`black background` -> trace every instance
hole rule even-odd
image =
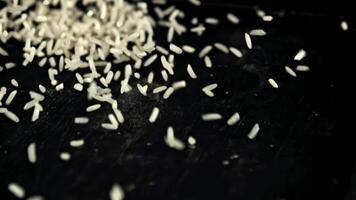
[[[64,81],[66,89],[58,94],[49,84],[46,69],[38,68],[35,63],[27,67],[20,67],[0,73],[0,85],[11,87],[9,81],[15,76],[20,84],[18,96],[9,108],[19,115],[22,120],[18,126],[0,115],[0,199],[14,198],[7,190],[8,182],[17,182],[26,188],[27,196],[41,194],[47,199],[107,199],[112,184],[116,182],[123,186],[127,199],[273,199],[303,200],[308,199],[356,199],[354,143],[349,132],[339,131],[336,124],[339,106],[336,96],[339,92],[339,72],[351,66],[352,53],[346,47],[354,42],[355,32],[352,13],[349,9],[351,4],[344,1],[317,4],[304,1],[283,2],[275,1],[209,1],[200,8],[195,7],[180,0],[174,3],[185,11],[188,19],[192,16],[207,17],[217,17],[223,21],[227,12],[232,12],[241,18],[241,23],[235,27],[225,22],[217,26],[208,26],[208,30],[203,38],[188,36],[179,37],[175,43],[179,45],[188,44],[201,48],[208,43],[220,42],[241,48],[245,56],[241,59],[224,55],[215,50],[211,56],[215,66],[207,70],[196,56],[186,56],[177,60],[177,75],[174,80],[189,79],[185,71],[186,64],[191,62],[199,77],[196,81],[189,80],[187,89],[176,92],[168,101],[153,95],[142,97],[136,90],[126,95],[119,96],[119,87],[112,87],[127,121],[119,128],[119,133],[101,130],[100,124],[105,121],[111,107],[105,105],[99,113],[90,114],[91,122],[89,126],[74,126],[73,117],[85,114],[85,108],[94,102],[87,102],[84,94],[79,94],[70,88],[74,80],[73,73],[63,73],[58,79]],[[43,105],[45,109],[37,123],[30,123],[31,113],[22,111],[23,106],[29,99],[28,90],[37,90],[38,82],[49,88]],[[174,128],[177,137],[185,141],[190,134],[197,139],[196,149],[187,149],[181,152],[168,148],[163,139],[166,129],[171,124]],[[205,112],[220,112],[226,119],[237,110],[243,118],[236,126],[228,127],[224,122],[201,122],[200,115]],[[244,45],[243,33],[253,28],[265,28],[267,36],[253,38],[254,50],[248,51]],[[21,63],[21,44],[11,42],[3,46],[11,53],[10,58],[1,58],[0,64],[10,61]],[[294,67],[299,63],[311,66],[311,72],[300,73],[294,78],[286,74],[283,67],[287,65]],[[36,142],[38,149],[38,162],[32,165],[27,161],[26,148],[32,142]],[[255,4],[276,17],[272,22],[262,22],[254,13]],[[214,82],[219,83],[216,97],[208,98],[199,90],[204,86]],[[261,125],[261,131],[255,140],[248,140],[246,134],[257,121]],[[159,120],[152,126],[147,120],[154,105],[161,109]],[[309,53],[301,63],[293,61],[294,54],[302,47]],[[78,149],[70,148],[69,141],[77,138],[85,138],[85,145]],[[161,66],[142,70],[141,75],[146,76],[150,70],[156,71],[155,85],[163,82],[158,74]],[[73,155],[67,163],[59,159],[59,152],[68,151]],[[346,32],[341,31],[339,22],[345,18],[349,23],[350,30]],[[266,80],[271,76],[280,84],[278,90],[272,88]],[[164,44],[166,30],[159,30],[157,40]],[[233,154],[239,154],[239,159],[228,159]],[[230,165],[222,165],[222,160],[230,160]]]

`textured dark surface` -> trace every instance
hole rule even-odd
[[[191,6],[177,5],[188,11],[186,15],[216,16],[224,22],[226,10],[237,14],[241,19],[241,23],[234,27],[225,22],[217,26],[209,26],[204,38],[182,36],[176,41],[177,45],[188,44],[201,48],[208,43],[221,42],[243,49],[244,58],[238,59],[230,55],[226,56],[215,50],[211,57],[215,66],[209,70],[194,56],[184,56],[178,59],[175,69],[177,73],[176,80],[188,79],[188,87],[175,93],[168,101],[154,95],[143,97],[136,90],[125,95],[119,95],[118,83],[113,83],[114,93],[127,120],[117,132],[103,131],[100,126],[111,108],[106,104],[102,110],[89,115],[91,120],[88,126],[73,125],[73,117],[85,115],[85,108],[95,102],[87,102],[84,94],[80,94],[71,89],[74,78],[70,73],[61,74],[58,79],[64,81],[66,90],[56,93],[47,80],[47,71],[36,66],[20,67],[0,73],[0,85],[10,86],[9,81],[14,76],[20,84],[19,93],[10,108],[23,120],[17,125],[0,115],[0,199],[13,199],[7,188],[8,182],[17,182],[25,188],[28,196],[39,194],[50,200],[79,199],[108,199],[109,190],[115,181],[124,187],[126,199],[263,199],[267,200],[288,199],[302,200],[309,199],[354,199],[355,183],[350,186],[355,157],[343,156],[352,149],[351,141],[336,129],[336,98],[337,88],[335,71],[346,66],[345,59],[348,55],[342,46],[352,40],[355,31],[341,32],[339,24],[341,17],[330,14],[302,14],[292,11],[274,11],[274,22],[266,23],[256,17],[253,11],[242,6],[218,6],[212,3],[202,11]],[[30,123],[31,112],[23,112],[22,107],[29,99],[28,90],[37,90],[38,82],[49,88],[44,103],[44,111],[36,123]],[[185,141],[190,134],[197,139],[196,149],[188,148],[181,152],[168,148],[163,139],[169,125],[174,127],[177,137]],[[269,35],[262,37],[253,37],[254,50],[247,51],[242,34],[252,28],[264,28]],[[11,58],[1,58],[1,62],[14,61],[21,63],[20,45],[13,42],[4,47],[11,52]],[[311,72],[300,72],[295,79],[284,72],[284,66],[296,67],[297,63],[306,64],[311,67]],[[32,142],[36,142],[38,149],[38,163],[29,164],[26,155],[26,147]],[[225,119],[217,122],[201,122],[200,115],[204,112],[220,112]],[[219,84],[214,98],[208,98],[200,91],[203,86],[215,82]],[[148,124],[148,118],[154,105],[162,109],[158,120],[154,125]],[[255,140],[249,140],[246,135],[256,121],[260,124],[261,131]],[[242,118],[236,126],[228,127],[225,120],[238,110]],[[190,80],[185,71],[187,63],[191,63],[198,75],[199,80]],[[302,47],[309,53],[301,63],[293,61],[294,54]],[[146,77],[150,70],[156,71],[155,85],[162,83],[159,73],[160,65],[145,70],[140,74]],[[69,146],[69,141],[77,138],[85,138],[85,146],[76,149]],[[60,160],[59,153],[69,151],[73,157],[67,162]],[[266,81],[271,76],[279,83],[280,89],[273,89]],[[231,164],[224,166],[222,160],[229,160]],[[238,159],[229,159],[234,154],[240,155]],[[159,40],[165,41],[161,34]]]

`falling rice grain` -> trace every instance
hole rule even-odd
[[[111,189],[109,194],[110,198],[110,200],[123,200],[125,195],[124,196],[124,191],[120,185],[116,184],[114,184]]]
[[[252,43],[250,35],[247,33],[245,33],[245,40],[246,44],[249,49],[252,49]]]
[[[232,54],[239,58],[242,58],[243,57],[243,53],[242,55],[241,51],[234,47],[230,47],[229,49]]]
[[[27,148],[27,153],[28,159],[30,163],[35,163],[37,159],[35,158],[37,157],[36,154],[36,145],[35,143],[31,143]]]
[[[204,59],[205,66],[208,68],[211,68],[212,66],[212,62],[209,56],[205,56]]]
[[[79,140],[74,140],[70,141],[70,146],[73,147],[77,147],[75,148],[80,147],[84,145],[84,140],[82,139],[77,139]]]
[[[296,55],[295,54],[294,60],[299,61],[303,59],[306,55],[306,51],[304,49],[300,49]]]
[[[92,105],[86,108],[86,112],[93,112],[101,108],[101,104],[95,104],[93,105]]]
[[[25,191],[22,186],[18,185],[20,184],[15,183],[11,182],[13,183],[9,183],[8,188],[9,191],[15,196],[20,199],[24,198],[25,196]]]
[[[227,17],[228,21],[232,23],[233,24],[238,24],[240,21],[240,19],[235,15],[231,13],[228,13],[226,17]]]
[[[163,95],[163,99],[167,99],[173,94],[174,90],[174,88],[173,87],[169,87],[165,92]]]
[[[189,64],[187,66],[187,71],[189,75],[192,79],[196,79],[197,77],[197,76],[193,70],[192,66]]]
[[[297,77],[297,75],[294,71],[294,69],[293,71],[290,67],[286,66],[285,67],[285,71],[290,75],[294,77]]]
[[[165,91],[167,88],[167,86],[160,86],[158,87],[153,90],[153,94],[155,94]]]
[[[213,121],[222,119],[222,116],[218,113],[205,113],[207,114],[203,114],[201,117],[203,121]]]
[[[76,117],[74,120],[75,124],[87,124],[89,122],[89,118],[85,117]]]
[[[230,126],[234,125],[240,120],[240,116],[238,112],[235,113],[228,119],[227,124]]]
[[[152,123],[154,123],[156,120],[159,114],[159,108],[155,107],[154,107],[151,114],[149,118],[149,122]]]
[[[309,66],[303,65],[298,65],[296,68],[297,71],[305,72],[310,71],[310,70]]]
[[[270,78],[269,77],[268,81],[272,87],[276,88],[277,89],[278,88],[278,84],[276,83],[274,79]]]
[[[257,135],[260,129],[259,125],[260,124],[256,123],[248,134],[248,138],[250,139],[254,139]]]

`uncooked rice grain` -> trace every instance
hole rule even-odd
[[[297,71],[306,72],[306,71],[310,71],[310,70],[309,66],[303,65],[298,65],[296,68]]]
[[[167,70],[163,70],[161,71],[161,75],[163,79],[163,80],[167,82],[168,80],[168,75],[166,71]]]
[[[74,89],[80,92],[83,90],[83,85],[79,83],[76,83],[73,87]]]
[[[156,120],[159,114],[159,108],[155,107],[154,107],[149,118],[149,122],[152,123],[154,123]]]
[[[222,118],[221,114],[217,113],[205,113],[207,114],[202,114],[201,118],[202,118],[203,121],[213,121],[222,119]]]
[[[124,191],[120,185],[116,184],[114,184],[111,189],[109,194],[110,198],[110,200],[123,200],[125,196]]]
[[[64,89],[64,85],[65,84],[61,83],[59,84],[55,87],[56,91],[59,91]]]
[[[6,105],[10,105],[15,97],[17,93],[17,90],[15,90],[11,92],[8,96],[8,97],[5,102]]]
[[[278,88],[278,84],[276,83],[274,79],[270,78],[269,77],[268,81],[272,87],[276,88],[277,89]]]
[[[196,6],[200,6],[201,4],[200,0],[188,0],[190,3]]]
[[[167,99],[173,94],[174,90],[174,88],[173,87],[169,87],[165,92],[163,95],[163,99]]]
[[[243,56],[242,52],[236,48],[234,47],[230,47],[229,49],[232,54],[239,58],[242,58]]]
[[[167,88],[167,86],[160,86],[158,87],[153,90],[153,94],[155,94],[165,91]]]
[[[92,105],[86,108],[86,112],[93,112],[101,108],[101,104],[95,104],[93,105]]]
[[[8,69],[14,68],[16,65],[16,64],[12,62],[9,62],[5,64],[5,68]]]
[[[211,51],[213,47],[210,45],[205,46],[201,51],[200,51],[198,56],[200,57],[198,58],[203,58],[205,56]]]
[[[89,118],[85,117],[78,117],[74,118],[74,120],[75,124],[87,124],[89,122]]]
[[[181,54],[183,51],[181,48],[172,43],[169,45],[170,50],[175,53],[177,54]]]
[[[250,35],[247,33],[245,33],[245,40],[246,44],[249,49],[252,49],[252,41]]]
[[[238,112],[235,113],[228,119],[227,124],[230,126],[234,125],[240,120],[240,116]]]
[[[24,191],[23,187],[16,183],[12,182],[10,184],[9,182],[8,189],[14,196],[15,196],[20,199],[24,198],[25,196],[25,189]]]
[[[249,30],[249,34],[253,36],[265,36],[266,34],[266,32],[262,29],[254,29],[250,31]]]
[[[137,87],[139,91],[143,96],[147,96],[147,93],[148,85],[145,85],[143,86],[139,84],[137,84]]]
[[[167,129],[167,134],[164,139],[167,145],[172,148],[176,150],[180,150],[180,151],[185,149],[185,144],[180,140],[175,137],[173,127],[169,126]]]
[[[233,24],[237,24],[241,21],[240,20],[238,17],[231,13],[228,13],[226,17],[227,17],[228,21],[232,23]]]
[[[196,73],[194,72],[192,67],[189,63],[187,66],[187,71],[189,75],[192,79],[196,79],[197,77]]]
[[[71,156],[68,152],[64,152],[60,153],[60,159],[64,161],[66,161],[70,160]]]
[[[218,84],[215,83],[213,84],[208,85],[203,88],[202,89],[202,90],[206,95],[210,97],[214,97],[214,93],[211,91],[217,88]]]
[[[157,59],[158,55],[156,54],[151,55],[144,63],[143,66],[145,67],[149,66]]]
[[[187,45],[183,45],[182,48],[186,53],[190,53],[190,54],[195,52],[195,48],[191,46]]]
[[[205,23],[213,25],[215,25],[219,24],[219,20],[216,18],[210,17],[205,19]]]
[[[16,123],[19,123],[20,121],[19,117],[14,113],[12,111],[6,110],[8,111],[4,113],[5,116],[11,120]]]
[[[285,71],[290,75],[294,77],[297,77],[297,75],[294,71],[294,69],[293,71],[290,67],[286,66],[285,67]]]
[[[306,51],[304,49],[300,49],[296,55],[295,54],[294,60],[299,61],[303,59],[306,55]]]
[[[214,43],[214,47],[218,49],[219,50],[224,53],[228,53],[229,51],[230,50],[226,47],[227,46],[221,43]]]
[[[14,87],[18,87],[19,85],[16,79],[11,79],[11,83]]]
[[[148,74],[147,81],[150,85],[153,81],[154,79],[154,74],[155,73],[151,72]]]
[[[27,153],[28,159],[30,163],[35,163],[37,159],[35,158],[37,157],[36,154],[36,145],[35,143],[31,143],[27,148]]]
[[[194,137],[190,136],[189,135],[187,142],[188,140],[188,144],[191,145],[195,145],[196,143],[196,139]]]
[[[79,140],[74,140],[70,141],[70,146],[73,147],[77,147],[75,148],[80,147],[84,145],[84,140],[82,139],[77,139]]]
[[[341,20],[340,26],[343,31],[347,31],[348,29],[348,23],[347,22],[343,20],[342,22]]]
[[[205,56],[204,58],[204,62],[206,67],[211,68],[212,66],[212,62],[209,56]]]
[[[260,129],[259,125],[260,124],[256,123],[248,134],[248,138],[250,139],[254,139],[257,135]]]

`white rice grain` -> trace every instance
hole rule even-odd
[[[341,20],[340,26],[343,31],[347,31],[348,29],[348,23],[347,22],[343,20],[342,22]]]
[[[208,85],[203,88],[202,89],[202,90],[206,95],[210,97],[214,97],[215,96],[213,92],[211,91],[217,88],[218,84],[215,83],[213,84]]]
[[[296,55],[295,54],[294,60],[299,61],[303,59],[306,55],[306,51],[304,49],[300,49]]]
[[[19,123],[20,121],[19,117],[14,113],[8,110],[6,110],[8,111],[4,113],[5,116],[11,120],[16,123]]]
[[[153,123],[157,120],[159,113],[159,108],[155,107],[154,107],[149,118],[149,122],[152,123]]]
[[[144,63],[143,66],[145,67],[149,66],[157,59],[158,55],[156,54],[154,54],[148,58]]]
[[[192,79],[197,79],[197,75],[196,74],[193,70],[192,66],[189,64],[187,66],[187,71],[189,75]]]
[[[230,47],[229,49],[232,54],[239,58],[242,58],[243,56],[242,52],[236,48],[234,47]]]
[[[143,86],[139,84],[137,84],[137,87],[139,91],[143,96],[147,96],[147,93],[148,85],[145,85]]]
[[[309,66],[303,65],[299,65],[296,67],[296,71],[306,72],[311,70],[310,69]]]
[[[191,46],[187,45],[183,45],[182,47],[183,51],[187,52],[185,53],[190,53],[191,54],[195,52],[195,48]]]
[[[172,86],[174,89],[175,90],[182,89],[180,88],[185,88],[186,86],[187,85],[185,80],[181,80],[183,81],[177,81],[172,84]]]
[[[16,65],[16,64],[12,62],[9,62],[5,64],[5,68],[8,69],[14,68]]]
[[[59,91],[64,89],[64,85],[65,84],[61,83],[59,84],[55,87],[56,91]]]
[[[74,148],[80,147],[84,145],[84,140],[82,139],[77,139],[79,140],[74,140],[70,141],[70,146],[72,147],[76,147]]]
[[[148,74],[147,81],[150,85],[153,81],[154,79],[154,74],[155,73],[151,72]]]
[[[109,197],[110,195],[110,200],[123,200],[125,196],[124,193],[124,191],[120,185],[116,184],[114,184],[111,189],[110,192]]]
[[[73,87],[74,89],[80,92],[83,91],[83,85],[79,83],[76,83]]]
[[[8,97],[5,102],[6,105],[10,105],[15,97],[17,93],[17,90],[15,90],[11,92],[8,96]]]
[[[31,143],[27,148],[27,153],[28,159],[30,163],[35,163],[37,159],[36,152],[36,145],[35,143]]]
[[[212,66],[212,62],[209,56],[205,56],[204,59],[205,66],[208,68],[211,68]]]
[[[163,70],[161,71],[161,75],[163,79],[163,80],[167,82],[168,80],[168,75],[166,71],[167,70]]]
[[[238,17],[231,13],[227,13],[227,16],[226,16],[229,22],[231,22],[233,24],[237,24],[241,21],[240,20]]]
[[[262,20],[266,22],[269,22],[273,20],[273,16],[269,15],[266,15],[262,17]]]
[[[254,29],[250,31],[249,30],[249,34],[252,36],[265,36],[266,34],[266,32],[262,29]]]
[[[42,67],[46,64],[47,60],[47,57],[45,57],[41,59],[38,64],[40,66],[38,67]]]
[[[165,92],[163,95],[163,99],[167,99],[173,94],[174,90],[174,88],[173,87],[169,87]]]
[[[201,4],[200,0],[188,0],[190,3],[196,6],[200,6]]]
[[[270,78],[269,77],[268,81],[272,87],[277,89],[278,87],[278,85],[274,79]]]
[[[179,47],[172,43],[169,45],[170,50],[175,53],[178,54],[182,54],[183,50]]]
[[[18,87],[19,85],[16,79],[11,79],[11,83],[14,87]]]
[[[95,104],[93,105],[92,105],[86,108],[86,112],[93,112],[101,108],[101,104]]]
[[[188,138],[188,144],[192,146],[194,146],[196,143],[196,139],[194,137],[190,136]]]
[[[168,62],[165,56],[161,56],[161,62],[163,67],[167,70],[169,74],[174,75],[173,66],[172,64]]]
[[[153,90],[153,94],[161,93],[162,92],[166,90],[167,88],[167,86],[160,86],[158,87]]]
[[[171,148],[176,149],[174,150],[178,150],[180,151],[185,149],[185,144],[180,140],[175,137],[173,127],[169,126],[167,129],[167,134],[164,139],[166,144]]]
[[[64,161],[69,161],[71,157],[71,155],[67,152],[61,152],[60,155],[60,159]]]
[[[16,183],[12,182],[10,184],[9,182],[8,189],[15,197],[16,197],[20,199],[24,198],[25,196],[25,189],[24,191],[23,187]]]
[[[290,67],[286,66],[285,67],[285,71],[290,75],[293,77],[297,77],[297,75],[294,71],[294,69],[293,71]]]
[[[227,121],[227,124],[230,126],[232,126],[236,124],[240,119],[240,116],[238,112],[234,113]]]
[[[213,25],[215,25],[219,24],[219,20],[217,18],[209,17],[205,19],[205,23]]]
[[[247,33],[245,33],[245,40],[246,44],[249,49],[252,49],[252,41],[250,35]]]
[[[38,86],[41,93],[45,93],[46,91],[46,89],[43,85],[39,84]]]
[[[260,129],[259,125],[260,124],[256,123],[248,134],[248,138],[250,139],[254,139],[257,135]]]
[[[213,47],[210,45],[205,46],[201,51],[200,51],[198,56],[200,57],[198,58],[203,58],[204,57],[211,51]]]
[[[203,114],[201,117],[203,121],[213,121],[222,119],[222,116],[218,113],[205,113],[207,114]]]
[[[77,124],[87,124],[89,122],[89,118],[85,117],[75,117],[74,119],[74,123]]]
[[[229,49],[226,47],[227,46],[221,43],[214,43],[214,47],[222,52],[226,54],[229,52]]]

